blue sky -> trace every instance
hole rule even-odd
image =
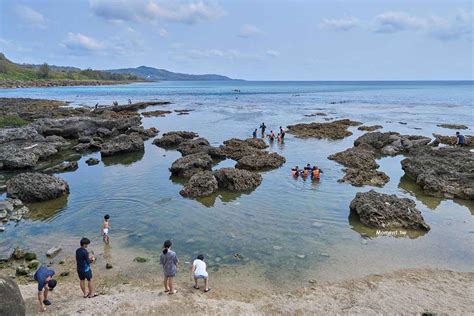
[[[354,0],[338,1],[296,0],[290,1],[272,0],[235,1],[203,0],[0,0],[0,50],[15,62],[67,65],[83,68],[108,69],[146,65],[178,72],[195,73],[215,73],[251,80],[408,80],[473,79],[473,9],[471,1],[426,1]]]

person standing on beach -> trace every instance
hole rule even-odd
[[[163,267],[164,273],[164,283],[165,293],[171,294],[175,294],[177,292],[173,287],[173,279],[176,275],[179,268],[179,261],[175,252],[171,250],[172,242],[169,240],[165,240],[162,253],[160,257],[160,263]]]
[[[49,291],[53,291],[53,290],[57,284],[57,281],[51,278],[55,275],[55,271],[51,270],[44,266],[42,266],[34,273],[34,280],[38,282],[38,303],[39,301],[41,311],[46,311],[46,306],[52,305],[48,299],[48,295]]]
[[[266,127],[264,121],[260,126],[262,137],[266,136],[265,135],[265,133]]]
[[[253,138],[257,138],[257,129],[255,129],[252,135],[253,135]]]
[[[81,247],[76,250],[76,257],[77,271],[80,281],[80,286],[85,298],[92,298],[98,296],[98,294],[94,292],[92,276],[92,272],[90,264],[95,261],[94,256],[89,254],[87,248],[91,241],[87,238],[82,238],[80,242]],[[86,290],[85,281],[86,279],[88,282],[88,291]]]

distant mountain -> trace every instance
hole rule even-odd
[[[119,69],[103,70],[108,72],[120,74],[131,74],[152,81],[213,81],[236,80],[225,76],[214,74],[206,74],[198,75],[179,73],[175,73],[167,70],[144,66],[142,66],[135,68],[129,68]]]

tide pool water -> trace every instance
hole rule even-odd
[[[413,181],[405,177],[400,164],[402,156],[379,159],[380,169],[390,176],[390,182],[376,191],[414,199],[431,230],[426,233],[400,230],[390,232],[366,228],[349,213],[349,205],[356,193],[374,188],[368,186],[357,187],[337,182],[343,176],[342,165],[327,159],[329,155],[351,147],[355,139],[364,133],[351,126],[352,136],[336,141],[296,138],[288,133],[283,144],[272,143],[269,149],[284,156],[287,162],[279,169],[263,172],[263,183],[253,192],[239,193],[219,192],[211,197],[195,200],[183,198],[178,194],[184,182],[170,177],[169,166],[181,155],[174,150],[167,150],[154,146],[151,139],[145,143],[145,152],[106,158],[98,166],[87,166],[84,161],[91,157],[101,158],[99,152],[82,157],[77,172],[58,174],[69,183],[71,192],[68,197],[31,206],[31,218],[16,224],[10,223],[0,237],[0,248],[22,245],[34,250],[43,251],[49,246],[63,244],[66,253],[74,248],[81,237],[88,236],[97,247],[101,247],[99,234],[103,216],[108,213],[111,217],[111,241],[115,248],[132,249],[153,257],[159,255],[164,240],[172,239],[175,250],[183,261],[189,261],[200,252],[207,257],[210,268],[217,274],[221,265],[259,266],[267,278],[278,283],[288,279],[304,280],[310,278],[331,280],[412,267],[436,267],[471,272],[474,255],[473,202],[432,197],[422,192]],[[454,134],[455,131],[435,126],[444,123],[466,124],[470,129],[462,133],[473,134],[474,82],[233,82],[165,82],[110,86],[0,90],[0,97],[26,97],[64,100],[76,105],[112,104],[115,99],[123,104],[127,101],[168,100],[173,104],[145,109],[192,109],[189,115],[172,114],[157,118],[142,118],[144,127],[157,127],[161,133],[176,130],[194,131],[217,146],[231,137],[246,138],[264,121],[269,131],[291,124],[316,121],[323,122],[325,117],[304,117],[310,113],[323,112],[331,118],[349,118],[370,125],[379,124],[384,126],[383,131],[393,131],[411,135]],[[303,166],[307,163],[317,164],[324,172],[319,182],[290,177],[290,168],[296,165]],[[235,166],[235,161],[225,160],[213,168]]]

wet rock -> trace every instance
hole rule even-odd
[[[224,145],[220,146],[220,149],[230,158],[237,161],[241,159],[246,156],[256,155],[264,153],[261,150],[269,146],[261,139],[257,140],[251,139],[243,140],[234,138],[229,140],[224,141]]]
[[[365,145],[377,150],[377,149],[381,149],[385,146],[390,144],[396,140],[391,136],[395,135],[399,135],[398,133],[394,133],[388,132],[384,133],[380,132],[373,132],[371,133],[367,133],[357,138],[354,142],[354,146],[357,147],[362,146],[360,145]]]
[[[96,165],[100,163],[100,160],[99,160],[95,158],[90,158],[85,161],[87,165],[92,166],[92,165]]]
[[[367,133],[361,136],[354,141],[354,146],[371,149],[379,153],[386,155],[395,155],[407,152],[413,148],[417,147],[424,146],[431,142],[430,138],[424,136],[412,135],[400,135],[399,133],[391,132],[382,133],[380,132],[374,132],[370,133]]]
[[[57,198],[65,194],[69,193],[69,186],[65,180],[54,176],[38,173],[24,173],[16,176],[7,181],[6,184],[7,196],[21,199],[22,201],[29,202],[45,201]]]
[[[51,248],[46,252],[46,256],[50,258],[54,257],[63,249],[59,246],[55,246]]]
[[[342,169],[345,173],[344,177],[337,182],[349,183],[355,186],[360,186],[369,185],[373,186],[382,187],[390,180],[390,177],[383,172],[372,169],[363,169],[351,168]]]
[[[384,127],[380,125],[364,126],[366,125],[358,127],[358,130],[365,131],[370,131],[368,132],[374,131],[378,129],[382,129]]]
[[[32,270],[36,270],[39,266],[40,264],[41,263],[37,260],[34,259],[30,261],[27,265],[28,269]]]
[[[215,192],[218,188],[218,183],[216,179],[211,171],[202,171],[204,172],[199,172],[193,175],[180,192],[182,196],[195,198],[198,197],[208,196]]]
[[[221,168],[213,173],[218,183],[219,188],[225,189],[231,191],[247,191],[252,190],[259,186],[262,181],[262,177],[260,174],[252,172],[246,170],[242,170],[233,168]]]
[[[3,200],[5,201],[0,201],[0,211],[10,212],[13,211],[14,207],[13,203],[12,203],[8,200]]]
[[[183,141],[178,145],[177,150],[184,156],[200,152],[207,152],[208,148],[211,148],[210,144],[207,139],[201,137],[195,139]]]
[[[29,271],[30,272],[28,268],[22,265],[21,265],[17,267],[16,268],[16,275],[19,276],[23,276],[28,275]]]
[[[287,161],[284,157],[276,153],[270,153],[264,152],[260,154],[249,155],[251,156],[245,156],[239,160],[236,165],[236,168],[240,169],[255,170],[266,170],[278,168],[283,165]]]
[[[24,257],[26,261],[29,261],[37,259],[37,255],[35,253],[31,252],[27,252]]]
[[[57,173],[74,171],[78,169],[78,164],[76,161],[68,162],[70,161],[65,161],[55,166],[48,168],[43,171],[46,173]]]
[[[352,132],[348,131],[348,127],[361,125],[362,123],[356,121],[352,121],[348,119],[343,119],[325,123],[316,123],[289,125],[288,128],[288,132],[293,134],[301,138],[316,138],[320,139],[324,138],[329,139],[342,139],[348,136],[352,136]]]
[[[106,269],[112,269],[113,267],[111,263],[106,263]]]
[[[26,314],[24,299],[23,301],[22,295],[18,286],[14,279],[7,277],[0,276],[0,295],[1,299],[0,308],[0,315],[17,316],[22,316]]]
[[[133,126],[127,130],[127,134],[131,134],[136,133],[141,136],[143,140],[147,140],[148,139],[156,136],[159,132],[156,128],[153,127],[146,129],[144,127],[140,126]]]
[[[448,129],[455,129],[459,130],[463,129],[467,129],[469,128],[465,125],[459,124],[439,124],[438,127],[440,127]]]
[[[323,112],[317,112],[315,113],[303,115],[306,117],[322,116],[327,116],[327,114]]]
[[[400,198],[395,195],[389,195],[376,192],[373,190],[366,192],[358,192],[350,205],[350,210],[358,216],[362,224],[369,227],[386,229],[399,228],[429,231],[431,226],[426,224],[420,212],[416,207],[415,202],[407,198]]]
[[[2,225],[0,225],[0,232],[4,232],[6,229],[6,227]]]
[[[25,256],[25,252],[22,248],[18,247],[16,247],[13,252],[12,257],[14,259],[19,260],[24,258]]]
[[[153,141],[153,145],[154,144],[159,147],[166,148],[173,148],[179,145],[181,142],[195,138],[199,136],[197,133],[185,131],[176,131],[172,132],[164,133],[162,137]]]
[[[7,219],[8,221],[7,217],[8,219],[8,211],[6,210],[0,210],[0,220]]]
[[[168,101],[146,101],[144,102],[139,102],[130,104],[116,105],[109,107],[105,109],[111,110],[115,112],[130,111],[137,111],[141,109],[144,109],[149,106],[167,105],[172,103]]]
[[[134,133],[135,134],[128,135],[122,134],[118,136],[111,139],[103,144],[101,150],[101,156],[110,156],[121,153],[127,153],[140,151],[144,151],[144,141],[139,135]]]
[[[61,272],[60,275],[61,277],[65,277],[69,276],[70,272],[68,271],[63,271],[65,272]]]
[[[0,146],[0,169],[10,170],[19,169],[29,169],[33,168],[38,163],[39,157],[31,151],[24,150],[18,146],[14,145],[6,145],[4,146]]]
[[[474,155],[470,151],[463,148],[454,148],[446,147],[442,148],[422,147],[415,150],[410,151],[409,156],[401,162],[405,174],[411,178],[428,194],[436,196],[441,196],[449,198],[458,198],[472,200],[474,199]]]
[[[14,208],[21,207],[23,206],[23,202],[19,199],[15,198],[7,198],[6,201],[10,203]],[[0,201],[0,209],[2,209],[1,204],[2,201]]]
[[[144,263],[148,261],[148,259],[143,257],[135,257],[133,261],[140,263]]]
[[[352,147],[341,152],[328,156],[328,159],[337,161],[339,163],[347,167],[361,169],[376,169],[380,166],[375,162],[376,155],[373,151],[357,148]]]
[[[194,174],[198,172],[207,170],[211,170],[212,166],[212,158],[208,155],[204,153],[195,153],[197,154],[192,154],[178,159],[173,163],[170,169],[171,173],[175,176],[186,178],[190,178]]]
[[[154,111],[142,112],[141,114],[146,117],[163,117],[168,114],[172,113],[172,111],[164,110],[156,110]]]

